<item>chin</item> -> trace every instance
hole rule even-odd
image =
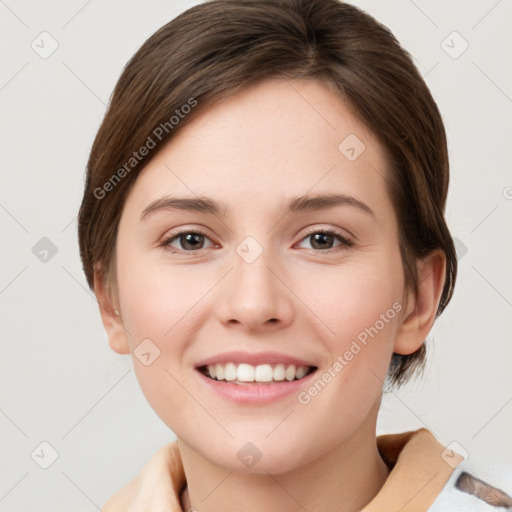
[[[297,446],[304,446],[304,443],[297,443],[297,437],[290,436],[290,444],[284,444],[278,440],[259,439],[249,434],[221,443],[217,441],[206,446],[201,455],[214,464],[226,468],[227,470],[243,474],[279,474],[291,471],[299,467],[306,456],[297,451]],[[212,445],[222,447],[213,452],[209,449]],[[239,439],[247,439],[242,441]]]

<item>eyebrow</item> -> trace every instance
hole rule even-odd
[[[225,203],[219,203],[212,199],[207,197],[176,197],[167,195],[156,200],[149,204],[141,213],[140,220],[144,220],[157,211],[178,210],[194,212],[226,217],[229,211],[229,205]],[[333,194],[311,195],[305,195],[293,198],[285,205],[283,216],[292,213],[322,210],[328,209],[337,206],[349,206],[354,207],[374,217],[375,213],[368,205],[352,196],[341,194]]]

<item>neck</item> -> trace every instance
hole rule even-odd
[[[305,509],[309,512],[353,512],[358,511],[368,504],[379,491],[387,478],[389,471],[379,454],[376,445],[375,429],[361,428],[348,439],[324,453],[312,461],[286,473],[272,474],[268,472],[257,474],[238,473],[216,465],[203,457],[180,439],[179,445],[187,481],[187,486],[181,496],[182,508],[186,512],[191,509],[203,512],[227,512],[243,510],[247,512],[301,512]]]

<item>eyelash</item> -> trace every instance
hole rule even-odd
[[[343,249],[342,245],[347,248],[354,246],[354,242],[335,230],[328,229],[324,230],[316,228],[312,228],[311,230],[307,231],[301,240],[301,242],[314,234],[318,234],[319,233],[333,236],[341,242],[341,246],[325,250],[316,249],[312,249],[314,252],[327,253],[337,252]],[[200,230],[182,230],[182,231],[175,233],[163,240],[160,245],[174,254],[193,253],[201,252],[202,248],[194,251],[188,251],[172,248],[169,244],[181,236],[187,234],[192,234],[204,236],[204,237],[209,239],[208,235]]]

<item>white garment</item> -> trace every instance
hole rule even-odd
[[[508,512],[512,511],[512,506],[495,506],[488,503],[483,499],[457,488],[456,484],[460,477],[465,473],[472,475],[471,469],[467,463],[467,461],[463,461],[455,470],[432,505],[427,512]],[[506,493],[510,493],[510,489],[500,489]],[[486,481],[485,483],[492,486],[494,482]]]

